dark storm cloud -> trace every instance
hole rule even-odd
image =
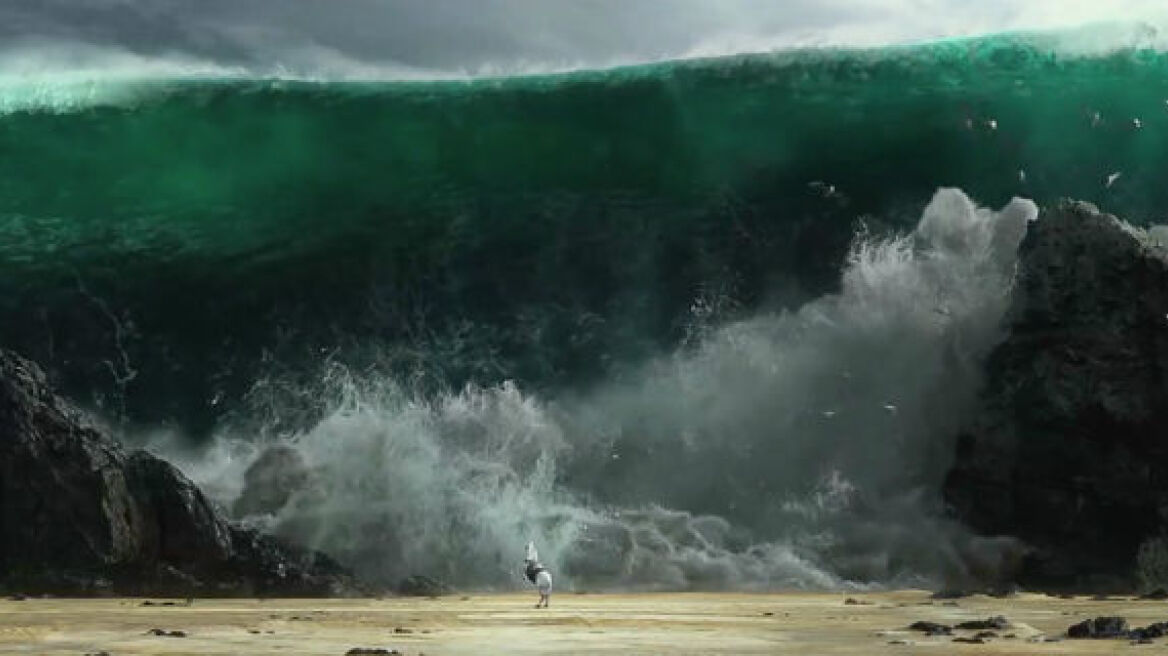
[[[979,4],[949,0],[0,0],[0,51],[29,43],[80,44],[150,57],[175,56],[221,65],[310,67],[397,66],[435,71],[467,72],[583,66],[818,43],[873,43],[1030,26],[1037,27],[1115,16],[1133,18],[1159,3],[1149,0],[1123,0],[1100,10],[1098,4],[1067,0],[1037,0],[1020,7],[1012,0],[985,0]]]
[[[298,50],[326,50],[365,63],[394,63],[417,68],[455,70],[545,62],[568,64],[675,56],[695,47],[706,35],[732,31],[776,29],[793,14],[804,25],[830,25],[832,11],[818,9],[815,2],[786,3],[784,12],[751,8],[759,2],[734,0],[712,3],[699,0],[595,0],[584,2],[537,0],[207,0],[200,2],[166,0],[7,0],[0,5],[0,39],[68,41],[122,48],[142,55],[185,54],[222,63],[267,63]]]

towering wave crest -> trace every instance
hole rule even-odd
[[[176,459],[224,503],[285,537],[329,553],[367,577],[387,583],[418,572],[474,588],[518,585],[517,565],[525,542],[534,538],[548,564],[572,587],[690,588],[831,588],[872,583],[943,582],[993,578],[1017,552],[1011,541],[975,539],[944,518],[936,492],[952,452],[948,440],[968,414],[979,384],[979,362],[999,339],[1013,279],[1017,247],[1038,210],[1032,202],[1015,198],[1000,213],[982,209],[957,189],[938,190],[912,234],[857,234],[843,269],[841,290],[790,312],[760,315],[723,325],[696,325],[690,342],[621,380],[611,380],[587,392],[539,400],[509,383],[426,398],[398,381],[332,367],[314,394],[329,393],[331,412],[310,430],[263,440],[226,434],[199,456]]]
[[[492,89],[502,85],[525,87],[598,79],[613,81],[671,75],[688,68],[732,71],[743,64],[779,68],[820,65],[833,74],[847,74],[848,69],[942,64],[957,67],[1018,63],[1030,60],[1043,64],[1114,58],[1117,62],[1161,59],[1168,51],[1168,39],[1155,22],[1130,21],[1089,23],[1079,27],[914,41],[912,46],[886,45],[897,40],[817,39],[726,38],[708,41],[670,58],[639,57],[575,63],[525,61],[502,65],[482,64],[468,69],[442,70],[412,67],[391,62],[361,61],[323,47],[302,46],[264,63],[219,60],[182,53],[146,56],[116,46],[24,40],[0,48],[0,116],[20,112],[74,113],[96,108],[131,108],[191,92],[200,95],[206,87],[242,86],[251,91],[352,85],[359,88],[424,85],[439,93],[450,88]]]

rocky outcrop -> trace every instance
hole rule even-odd
[[[190,480],[169,464],[145,452],[128,453],[48,387],[44,374],[35,364],[0,349],[0,588],[24,592],[198,595],[320,595],[344,592],[352,586],[344,571],[322,555],[294,549],[258,532],[230,523]]]
[[[1018,288],[1014,295],[1009,338],[990,355],[980,417],[958,441],[955,463],[945,483],[945,498],[960,519],[979,532],[1019,536],[1034,548],[1021,574],[1023,585],[1046,588],[1116,588],[1131,585],[1139,545],[1162,531],[1168,519],[1168,265],[1151,238],[1086,204],[1066,202],[1040,216],[1022,245]]]

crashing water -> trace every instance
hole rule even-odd
[[[841,290],[788,313],[766,314],[705,330],[690,346],[650,363],[627,380],[606,382],[571,398],[539,399],[508,383],[425,399],[392,380],[362,378],[335,367],[323,387],[335,396],[329,414],[310,430],[277,441],[299,452],[312,474],[281,508],[249,518],[288,538],[332,554],[370,580],[392,582],[418,572],[471,586],[497,587],[517,583],[516,557],[530,538],[568,586],[686,589],[835,588],[872,582],[943,583],[967,576],[973,560],[1000,557],[992,540],[982,544],[942,518],[935,493],[950,461],[951,437],[968,417],[980,378],[980,361],[999,340],[1014,275],[1017,248],[1038,208],[1017,198],[998,213],[979,208],[959,190],[939,190],[912,233],[893,237],[859,233],[843,268]],[[228,506],[242,493],[242,469],[269,444],[225,437],[203,460],[186,467]]]
[[[521,547],[534,538],[559,581],[574,588],[830,588],[872,584],[952,584],[993,578],[1014,557],[1010,540],[974,537],[946,518],[937,491],[952,456],[951,439],[971,411],[985,354],[1001,339],[1017,244],[1036,208],[1066,196],[1089,200],[1142,226],[1162,219],[1168,203],[1168,56],[1159,42],[1072,48],[1056,36],[1003,35],[894,48],[814,50],[497,79],[313,80],[131,58],[91,72],[41,73],[20,62],[0,61],[0,187],[0,342],[43,364],[62,390],[106,418],[125,435],[174,458],[219,501],[288,538],[320,548],[380,583],[422,573],[474,588],[516,585]],[[247,466],[280,445],[295,495],[240,502]]]

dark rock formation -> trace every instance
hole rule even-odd
[[[1068,638],[1083,639],[1098,639],[1127,638],[1129,634],[1127,620],[1121,617],[1099,617],[1092,619],[1085,620],[1068,628],[1067,633]]]
[[[1020,277],[1013,301],[1010,336],[989,357],[981,412],[975,425],[958,439],[955,463],[945,483],[945,497],[958,518],[982,533],[1018,536],[1034,547],[1019,578],[1025,586],[1046,589],[1069,588],[1130,588],[1139,545],[1160,532],[1168,515],[1168,268],[1163,255],[1115,219],[1086,204],[1066,202],[1042,214],[1022,244]]]
[[[257,532],[229,523],[195,485],[169,464],[144,452],[128,453],[50,389],[37,365],[0,349],[0,588],[19,591],[80,594],[237,595],[321,595],[343,592],[350,581],[341,569],[322,555],[296,550]]]

